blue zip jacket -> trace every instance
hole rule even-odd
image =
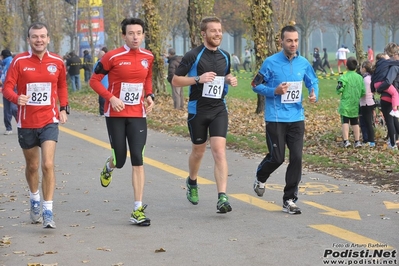
[[[267,58],[263,63],[259,72],[263,77],[263,83],[253,87],[253,91],[257,93],[265,96],[265,111],[264,116],[266,122],[292,122],[303,121],[305,120],[304,109],[302,103],[304,92],[302,89],[302,97],[300,101],[296,103],[281,103],[282,96],[274,94],[274,92],[277,86],[284,82],[294,82],[303,81],[308,89],[309,95],[313,87],[316,96],[316,100],[318,100],[319,89],[318,86],[318,79],[312,67],[307,59],[297,54],[293,59],[289,60],[286,56],[283,51],[281,51]]]
[[[4,85],[5,81],[6,75],[13,58],[12,56],[9,56],[7,57],[2,60],[3,68],[1,76],[1,80]]]

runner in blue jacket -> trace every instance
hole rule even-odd
[[[304,109],[302,104],[303,96],[303,81],[308,90],[308,94],[309,101],[313,103],[317,101],[319,89],[317,76],[307,59],[299,55],[297,51],[298,47],[298,32],[294,26],[285,26],[281,32],[281,42],[283,50],[267,58],[262,65],[261,69],[252,82],[253,91],[259,94],[264,95],[266,99],[265,104],[266,140],[269,152],[257,168],[254,186],[254,190],[259,197],[263,196],[265,189],[265,182],[274,171],[284,162],[285,156],[285,145],[289,150],[289,164],[287,168],[285,180],[286,184],[284,189],[283,202],[283,211],[292,214],[300,214],[301,210],[295,203],[298,198],[298,186],[301,179],[302,171],[302,163],[303,141],[305,126],[304,119],[305,121]]]

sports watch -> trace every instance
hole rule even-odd
[[[198,84],[200,80],[200,76],[195,76],[194,79],[197,84]]]
[[[148,94],[147,93],[146,98],[150,96],[154,102],[155,96],[154,94]]]
[[[66,111],[66,115],[67,113],[69,116],[70,113],[70,109],[69,105],[65,105],[67,106],[62,106],[60,107],[60,111]]]

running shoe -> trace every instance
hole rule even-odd
[[[43,213],[43,228],[46,228],[55,229],[56,227],[55,223],[53,219],[53,212],[50,210],[44,210]]]
[[[395,150],[399,149],[398,148],[398,146],[396,144],[392,146],[389,142],[388,147],[388,149]]]
[[[254,183],[253,188],[255,192],[259,197],[263,197],[264,191],[265,193],[265,189],[264,187],[262,188],[261,189],[259,185],[260,183],[255,176],[255,179]]]
[[[295,204],[294,200],[290,199],[284,202],[282,211],[291,214],[301,214],[301,209]]]
[[[376,146],[375,142],[368,142],[368,146],[372,148],[374,148]]]
[[[397,117],[399,117],[399,110],[392,110],[389,114],[392,116]]]
[[[40,212],[40,201],[35,201],[31,199],[30,200],[30,217],[33,224],[42,222],[42,218]]]
[[[359,141],[355,141],[354,146],[355,148],[359,148],[362,147],[362,143]]]
[[[351,143],[347,140],[343,142],[343,147],[346,148],[350,147],[351,145]]]
[[[143,205],[136,210],[134,211],[132,211],[130,220],[133,224],[149,226],[150,224],[150,219],[146,217],[144,210],[146,209],[147,205]]]
[[[12,134],[12,131],[10,130],[6,130],[4,133],[4,135],[8,135]]]
[[[222,194],[219,198],[218,202],[217,203],[217,207],[218,213],[226,213],[232,211],[232,208],[229,202],[228,201],[228,196],[224,194]]]
[[[199,200],[198,191],[198,186],[196,185],[189,185],[189,176],[186,180],[187,191],[186,194],[187,198],[193,205],[197,205]]]
[[[100,174],[100,181],[102,186],[105,187],[106,187],[111,183],[112,179],[112,171],[108,171],[107,166],[107,164],[110,159],[110,156],[106,161],[103,169],[101,173]]]

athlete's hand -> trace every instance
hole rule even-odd
[[[17,102],[17,104],[21,106],[25,106],[26,104],[29,100],[30,96],[29,96],[22,94],[20,95],[19,96]]]
[[[312,88],[311,90],[311,94],[310,92],[308,99],[309,97],[309,102],[314,103],[316,102],[316,96],[314,92],[314,88]]]
[[[146,101],[147,104],[146,109],[146,113],[150,113],[152,110],[155,104],[154,101],[153,101],[151,96],[147,96]]]
[[[205,72],[207,73],[203,73],[200,77],[200,79],[199,83],[203,83],[215,81],[214,80],[217,74],[214,72]]]
[[[232,85],[230,86],[236,87],[238,84],[237,78],[230,74],[226,76],[225,79],[226,83]]]
[[[286,82],[282,82],[284,83],[279,84],[276,88],[274,92],[277,95],[281,95],[286,93],[288,89],[288,84]]]
[[[59,116],[61,124],[65,124],[67,121],[67,114],[65,110],[61,111],[60,110]]]
[[[118,98],[114,96],[112,96],[110,100],[111,106],[114,111],[119,112],[125,109],[125,105],[122,100],[121,100]]]

